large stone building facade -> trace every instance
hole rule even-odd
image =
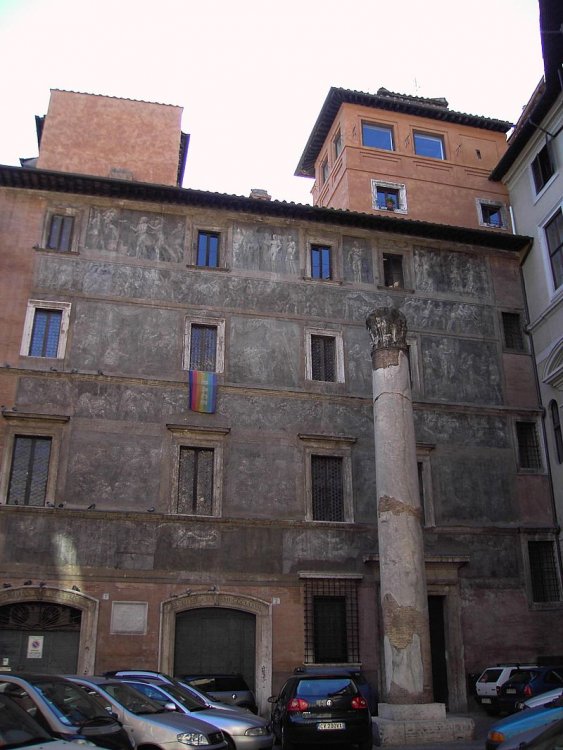
[[[404,216],[338,210],[181,189],[176,182],[187,141],[162,104],[134,103],[171,133],[157,158],[169,160],[161,182],[145,181],[138,172],[150,156],[129,158],[122,142],[81,174],[76,156],[42,166],[32,168],[0,167],[1,332],[0,337],[1,441],[0,652],[6,669],[94,673],[125,666],[163,669],[168,672],[241,671],[256,690],[261,710],[287,674],[301,664],[359,664],[376,689],[383,690],[371,353],[366,318],[375,307],[397,307],[406,318],[430,620],[434,698],[457,712],[466,706],[466,675],[498,660],[526,660],[561,652],[561,587],[555,550],[556,526],[541,430],[533,362],[521,329],[525,316],[518,259],[530,239],[504,231],[410,220]],[[107,98],[52,92],[65,140],[74,107],[101,106]],[[30,635],[43,639],[39,658],[27,650]],[[110,124],[120,100],[107,99]],[[196,403],[201,387],[217,397]]]

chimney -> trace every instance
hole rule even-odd
[[[254,199],[270,201],[271,197],[266,190],[262,189],[252,188],[249,197]]]

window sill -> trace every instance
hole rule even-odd
[[[342,286],[344,281],[340,280],[328,279],[314,278],[310,276],[302,276],[303,280],[309,282],[319,283],[336,286]]]
[[[378,284],[377,287],[378,290],[390,292],[400,292],[405,293],[412,294],[414,293],[414,289],[407,287],[394,286],[392,287],[387,286]]]
[[[228,272],[232,269],[227,266],[218,266],[214,267],[210,266],[203,266],[192,264],[186,264],[186,268],[191,270],[204,271],[210,271]]]

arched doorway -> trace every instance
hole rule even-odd
[[[271,694],[272,680],[272,628],[270,604],[262,600],[242,595],[204,592],[206,593],[192,593],[163,602],[162,607],[161,651],[160,668],[163,672],[172,673],[176,672],[176,666],[183,663],[181,655],[176,656],[176,649],[186,641],[186,629],[191,622],[191,630],[201,628],[203,622],[211,623],[213,618],[214,635],[202,633],[199,641],[205,637],[204,648],[205,652],[212,652],[223,648],[224,633],[220,629],[227,623],[233,640],[249,638],[249,633],[254,632],[254,675],[247,677],[249,684],[254,686],[259,712],[268,710],[267,698]],[[190,614],[199,610],[208,610],[200,618],[198,623],[196,618],[190,621]],[[180,634],[179,638],[175,635],[178,627]],[[210,609],[217,613],[211,616]],[[218,671],[227,671],[222,667]]]
[[[4,665],[9,665],[12,671],[19,671],[53,673],[76,673],[80,637],[81,611],[75,608],[51,602],[33,601],[12,603],[0,607],[0,656]]]
[[[0,590],[0,657],[3,667],[12,671],[24,671],[50,673],[92,673],[94,664],[98,605],[97,601],[76,591],[36,586],[23,586]]]
[[[253,692],[255,688],[255,614],[244,611],[226,608],[212,607],[184,610],[176,615],[176,626],[174,652],[174,674],[241,673]]]

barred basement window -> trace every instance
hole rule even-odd
[[[305,596],[305,663],[354,663],[360,661],[357,592],[357,580],[318,578],[305,580],[304,592]]]
[[[502,319],[504,338],[505,348],[517,351],[524,351],[524,340],[522,332],[522,328],[520,315],[517,313],[502,312]]]
[[[313,512],[313,520],[328,521],[344,521],[344,494],[343,471],[343,460],[340,456],[311,455],[312,514]]]
[[[15,435],[7,497],[6,504],[41,506],[45,504],[52,439],[47,437]]]
[[[209,448],[196,448],[181,446],[179,456],[177,514],[213,515],[213,480],[214,450]]]
[[[311,335],[311,352],[312,380],[334,382],[337,380],[336,373],[336,338],[322,335]]]
[[[0,607],[0,630],[34,631],[38,630],[49,631],[79,631],[81,626],[81,618],[82,614],[80,610],[64,605],[48,602],[17,602]]]
[[[535,422],[516,422],[516,430],[518,446],[518,456],[519,468],[538,471],[542,469],[542,464],[539,441],[536,424]]]
[[[532,592],[532,598],[534,602],[550,602],[559,601],[561,596],[554,545],[551,541],[528,541],[528,547]]]

